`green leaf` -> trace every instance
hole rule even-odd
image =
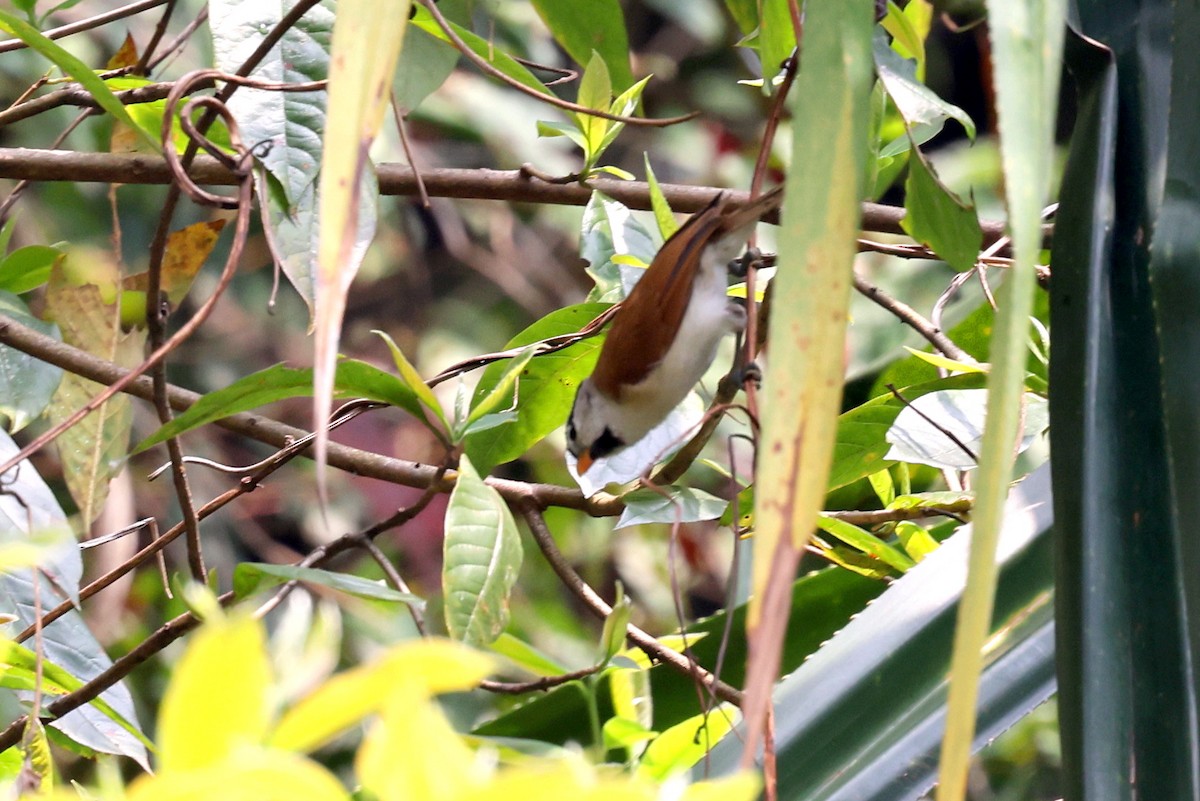
[[[373,331],[384,340],[390,351],[402,381],[415,396],[423,407],[433,413],[436,422],[441,424],[443,430],[449,427],[443,411],[432,391],[390,336],[383,331]],[[427,415],[414,413],[418,417],[427,419]],[[435,421],[429,421],[431,426]]]
[[[15,294],[21,294],[32,290],[45,284],[49,279],[52,268],[58,259],[63,257],[63,252],[54,246],[33,245],[20,248],[7,256],[0,262],[0,291],[6,291]]]
[[[758,48],[762,63],[764,85],[770,92],[771,80],[781,71],[783,63],[796,48],[796,34],[789,8],[789,0],[762,0],[759,25]]]
[[[12,433],[20,431],[45,411],[62,379],[62,369],[9,346],[0,344],[0,384],[6,388],[0,395],[0,415],[7,417],[7,429]],[[42,321],[31,314],[21,299],[7,292],[0,291],[0,313],[20,324],[62,341],[57,325]]]
[[[968,138],[975,139],[976,127],[968,114],[958,107],[943,100],[917,79],[916,73],[917,65],[912,61],[905,59],[883,41],[878,39],[874,43],[875,68],[881,83],[905,122],[914,141],[919,145],[928,141],[939,133],[948,119],[954,119],[962,125]],[[906,145],[896,143],[880,152],[881,156],[895,155],[907,149]]]
[[[596,287],[589,295],[589,301],[615,302],[624,298],[640,276],[640,271],[632,268],[622,269],[614,257],[621,256],[633,256],[642,264],[651,263],[660,245],[624,205],[598,192],[594,192],[583,213],[580,255],[590,263],[587,271],[596,283]]]
[[[601,56],[593,50],[591,58],[587,62],[579,87],[577,103],[582,106],[597,110],[607,111],[612,101],[612,88],[608,70]],[[611,121],[600,117],[579,113],[575,113],[574,117],[576,124],[583,136],[585,164],[589,168],[594,165],[602,149],[602,140]]]
[[[273,402],[289,398],[311,396],[313,389],[313,372],[311,368],[291,368],[278,364],[244,377],[224,388],[205,395],[194,405],[139,444],[132,452],[137,453],[167,439],[211,422]],[[335,380],[336,398],[362,397],[402,408],[424,423],[423,407],[410,387],[397,378],[367,363],[354,360],[343,360],[338,365]]]
[[[842,414],[839,418],[828,490],[834,490],[866,477],[879,470],[889,467],[894,463],[885,456],[890,448],[885,436],[905,404],[889,393],[877,397],[858,407]],[[926,394],[940,390],[978,388],[984,385],[984,377],[978,374],[968,374],[906,387],[900,390],[902,396],[910,402]]]
[[[636,525],[656,523],[666,524],[685,523],[719,519],[730,504],[727,500],[713,496],[701,490],[688,487],[665,487],[659,492],[643,488],[622,496],[626,507],[614,529]]]
[[[508,600],[522,561],[522,548],[515,522],[507,505],[497,492],[482,481],[465,455],[461,460],[456,483],[451,494],[446,514],[443,559],[443,591],[447,628],[450,635],[469,644],[484,645],[494,641],[506,627],[509,615]]]
[[[496,640],[489,644],[489,648],[522,669],[541,677],[560,675],[569,672],[569,668],[537,649],[532,645],[504,631]]]
[[[822,515],[818,519],[817,527],[863,553],[876,559],[901,572],[905,572],[915,565],[914,561],[899,550],[881,540],[867,530],[843,520]]]
[[[737,709],[729,704],[722,704],[711,711],[685,720],[662,732],[648,747],[637,770],[637,775],[660,782],[697,764],[732,729],[738,718]]]
[[[600,640],[600,654],[601,660],[606,662],[610,660],[624,648],[627,628],[630,622],[633,609],[631,601],[624,595],[623,589],[618,583],[617,594],[610,612],[605,619]]]
[[[453,71],[460,58],[459,51],[443,39],[431,35],[419,25],[411,24],[406,31],[398,66],[392,87],[394,101],[404,115],[416,110],[423,100],[439,88]],[[448,20],[461,26],[468,23],[471,9],[469,0],[441,0],[438,5],[439,10]],[[428,11],[421,7],[419,11],[428,16]]]
[[[660,235],[665,241],[678,230],[679,224],[676,220],[668,202],[662,192],[656,176],[651,166],[648,154],[643,154],[651,204]]]
[[[867,476],[868,480],[880,501],[884,507],[889,507],[895,496],[895,485],[891,475],[890,470],[880,470]]]
[[[457,24],[449,19],[451,28],[475,54],[509,77],[543,94],[551,94],[550,90],[523,65],[495,46],[494,42],[476,35],[467,28]],[[449,43],[449,39],[443,30],[424,7],[418,4],[413,4],[415,13],[409,24],[422,30],[435,38]]]
[[[516,393],[517,403],[516,418],[512,423],[486,432],[474,431],[465,440],[466,453],[480,472],[487,473],[495,466],[519,457],[538,441],[565,423],[578,385],[593,369],[603,338],[597,335],[561,350],[540,355],[530,361],[517,376]],[[521,348],[544,339],[577,331],[606,309],[608,304],[589,303],[560,309],[530,326],[507,343],[506,349]],[[490,394],[507,372],[507,365],[501,361],[486,367],[473,397],[480,399]]]
[[[175,667],[160,709],[157,737],[160,748],[159,768],[165,773],[207,769],[226,761],[245,745],[263,742],[271,722],[271,701],[269,693],[273,681],[261,623],[245,614],[237,618],[208,620],[201,630],[190,638],[186,651]],[[236,671],[237,681],[230,681],[231,669]]]
[[[477,394],[477,400],[473,405],[467,419],[468,426],[479,421],[486,416],[492,414],[503,405],[507,405],[509,411],[514,410],[521,399],[515,393],[515,388],[520,377],[527,372],[526,368],[535,354],[535,348],[529,346],[520,354],[508,360],[504,370],[492,386],[482,395]]]
[[[589,62],[594,51],[603,59],[615,89],[623,91],[634,82],[628,57],[630,52],[623,13],[618,0],[590,0],[584,4],[573,0],[533,0],[532,4],[556,40],[578,64],[583,65]]]
[[[985,373],[989,370],[985,364],[975,363],[951,359],[935,352],[919,351],[906,346],[905,350],[922,361],[935,367],[958,373]]]
[[[909,235],[932,250],[955,269],[962,272],[973,268],[982,243],[982,233],[974,207],[963,203],[940,182],[922,154],[915,152],[909,162],[905,203],[906,213],[900,224]]]
[[[736,23],[742,34],[747,35],[756,30],[759,24],[757,0],[725,0],[725,5]]]
[[[31,25],[6,11],[0,10],[0,29],[22,40],[33,50],[52,62],[90,93],[101,108],[139,133],[144,143],[155,150],[159,148],[158,139],[147,136],[131,117],[125,107],[92,69],[83,62],[45,36]]]
[[[1055,148],[1054,140],[1063,35],[1066,21],[1066,0],[987,0],[999,129],[1005,131],[1000,143],[1009,231],[1012,235],[1014,262],[1003,289],[990,356],[992,367],[988,377],[988,415],[974,487],[976,492],[969,580],[958,623],[951,669],[951,684],[941,758],[939,792],[944,800],[965,796],[970,744],[973,739],[977,695],[997,579],[996,549],[1003,521],[1004,502],[1013,473],[1013,445],[1019,433],[1027,362],[1029,321],[1037,288],[1035,267],[1042,247],[1041,215],[1049,192]]]
[[[895,526],[896,533],[906,553],[916,562],[920,562],[940,545],[925,528],[911,521],[898,521]]]
[[[298,581],[328,587],[358,597],[367,599],[403,603],[423,608],[425,604],[424,600],[413,594],[396,590],[381,582],[373,581],[358,576],[319,569],[277,564],[242,562],[237,565],[234,572],[233,589],[238,597],[244,598],[266,589],[292,581]]]

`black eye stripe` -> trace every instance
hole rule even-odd
[[[593,459],[604,457],[616,450],[625,446],[625,442],[615,435],[613,433],[610,428],[606,427],[601,435],[595,440],[590,449],[590,454]]]

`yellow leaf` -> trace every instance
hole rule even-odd
[[[444,639],[431,639],[402,644],[372,664],[344,672],[329,680],[285,715],[270,737],[270,745],[287,750],[309,751],[318,747],[367,716],[381,710],[393,687],[400,684],[415,688],[424,696],[474,688],[492,670],[493,662],[489,657],[466,646]]]
[[[211,620],[195,635],[174,671],[160,710],[158,737],[160,749],[160,768],[164,774],[213,767],[231,759],[240,747],[262,744],[271,721],[268,695],[273,681],[260,622],[247,617]]]
[[[160,278],[160,289],[165,293],[172,306],[177,306],[185,298],[194,278],[209,256],[226,222],[223,218],[194,224],[170,233],[166,244]],[[148,271],[124,278],[123,289],[146,292],[148,286]]]
[[[349,795],[333,775],[314,762],[298,755],[270,750],[248,749],[224,762],[196,770],[164,771],[154,776],[144,775],[134,782],[126,796],[126,801],[286,801],[348,801]]]

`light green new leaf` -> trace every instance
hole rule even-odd
[[[382,338],[387,345],[392,356],[401,380],[416,397],[422,406],[433,414],[436,422],[441,424],[443,430],[449,428],[443,409],[431,389],[394,341],[386,332],[375,330],[374,332]],[[418,415],[420,419],[425,415]],[[432,421],[427,421],[432,425]]]
[[[656,176],[650,164],[648,153],[644,155],[644,160],[652,210],[661,235],[664,241],[676,232],[680,226],[676,220],[668,202],[663,194]]]
[[[733,727],[738,720],[737,708],[730,704],[723,704],[708,712],[685,720],[666,730],[649,745],[637,770],[637,775],[662,781],[679,772],[689,769],[705,756]]]
[[[529,347],[510,360],[497,381],[481,396],[477,395],[478,399],[472,406],[466,422],[469,426],[494,413],[503,406],[512,410],[521,399],[514,394],[518,380],[526,371],[527,366],[535,354],[535,348]]]
[[[867,530],[843,520],[823,515],[818,518],[818,527],[822,530],[854,548],[876,559],[901,572],[905,572],[916,563],[901,551],[883,541]]]
[[[451,494],[445,520],[443,571],[443,590],[447,628],[451,636],[470,644],[484,645],[495,640],[507,625],[509,616],[509,595],[518,575],[523,554],[518,530],[508,506],[496,491],[481,480],[467,456],[461,459],[455,486]]]

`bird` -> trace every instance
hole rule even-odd
[[[744,204],[738,204],[726,193],[721,193],[706,207],[692,216],[664,243],[615,315],[592,374],[580,383],[566,426],[567,447],[576,460],[576,472],[582,476],[594,462],[636,443],[678,406],[712,363],[722,337],[745,328],[746,308],[727,296],[729,262],[741,252],[755,223],[767,212],[778,207],[782,198],[782,185]]]

